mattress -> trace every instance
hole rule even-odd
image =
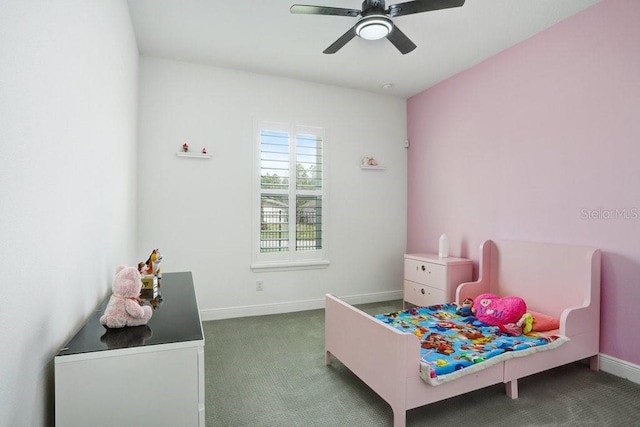
[[[421,341],[421,377],[428,383],[435,386],[487,368],[508,359],[525,356],[541,351],[551,350],[570,340],[568,337],[556,334],[545,334],[533,332],[524,335],[512,336],[502,332],[499,327],[484,324],[473,316],[464,316],[456,313],[458,306],[454,304],[443,304],[426,307],[416,307],[391,313],[374,315],[377,319],[399,330],[415,334]]]

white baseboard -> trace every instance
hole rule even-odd
[[[599,362],[600,370],[622,378],[624,378],[636,383],[640,384],[640,366],[631,363],[608,355],[600,354],[599,357]]]
[[[302,311],[320,309],[324,308],[325,302],[324,298],[318,299],[254,305],[207,309],[201,310],[200,313],[202,321],[216,320],[264,315]],[[341,299],[350,304],[362,304],[379,302],[402,299],[403,294],[401,290],[348,296],[340,296]]]

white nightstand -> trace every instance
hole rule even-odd
[[[472,280],[472,261],[468,259],[452,257],[442,258],[435,254],[404,254],[404,290],[403,305],[407,302],[414,305],[423,306],[454,302],[456,289],[458,285]]]

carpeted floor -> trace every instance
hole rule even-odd
[[[324,310],[204,322],[205,339],[206,417],[208,427],[308,427],[392,427],[392,414],[390,407],[335,358],[330,366],[324,366]],[[576,363],[519,380],[519,399],[511,400],[505,394],[503,385],[497,385],[409,411],[407,415],[407,426],[593,426],[640,426],[640,385],[602,372],[592,372],[585,364]],[[386,303],[369,304],[358,307],[371,314],[391,312],[400,309],[400,300]]]

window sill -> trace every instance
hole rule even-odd
[[[302,270],[321,269],[328,268],[330,264],[330,260],[307,260],[309,261],[286,262],[271,262],[251,263],[251,271],[289,271]]]

